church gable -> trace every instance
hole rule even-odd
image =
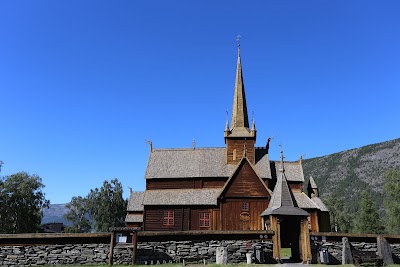
[[[229,198],[240,197],[269,197],[270,195],[266,186],[262,180],[258,175],[252,166],[249,162],[247,158],[243,158],[239,164],[236,170],[226,183],[224,188],[221,194],[221,197]]]

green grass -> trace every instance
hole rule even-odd
[[[292,256],[291,253],[291,248],[281,248],[281,258],[284,259],[288,259]]]

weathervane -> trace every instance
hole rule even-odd
[[[284,159],[283,152],[282,143],[279,144],[282,161]]]
[[[194,138],[192,141],[192,149],[195,149],[196,147],[196,141]]]
[[[236,39],[238,43],[239,48],[240,46],[240,41],[241,35],[237,35],[237,39]]]
[[[149,143],[150,149],[150,150],[152,153],[153,149],[152,141],[145,139],[145,141],[148,145]]]

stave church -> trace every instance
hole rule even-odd
[[[202,230],[277,230],[279,225],[280,236],[290,233],[285,240],[297,239],[304,229],[314,232],[330,231],[329,212],[318,194],[318,188],[313,178],[309,178],[308,186],[304,186],[305,181],[302,165],[302,157],[297,161],[284,161],[283,151],[279,160],[269,160],[269,147],[270,139],[264,141],[265,147],[256,147],[257,132],[254,119],[249,123],[239,43],[238,49],[235,86],[234,89],[231,122],[227,121],[223,132],[224,146],[213,148],[190,148],[156,149],[150,143],[150,154],[145,174],[146,188],[144,192],[131,192],[127,210],[126,225],[132,227],[140,227],[144,231],[179,231]]]

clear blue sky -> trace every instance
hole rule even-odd
[[[296,160],[302,155],[311,158],[400,137],[400,1],[338,0],[330,1],[100,1],[0,1],[0,158],[4,163],[1,174],[5,176],[22,170],[43,177],[46,196],[53,204],[69,202],[72,196],[84,196],[93,188],[101,186],[102,182],[116,177],[123,183],[126,198],[130,187],[137,191],[144,190],[144,175],[149,153],[145,139],[152,140],[155,148],[191,147],[194,138],[198,147],[224,147],[223,133],[227,109],[231,113],[237,54],[236,35],[242,35],[242,59],[249,114],[254,111],[258,133],[257,146],[264,146],[268,137],[275,137],[270,149],[271,159],[278,159],[279,144],[283,145],[287,160]]]

